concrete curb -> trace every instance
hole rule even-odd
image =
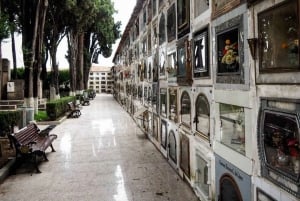
[[[8,176],[12,167],[14,164],[16,160],[15,158],[12,158],[7,164],[0,169],[0,184],[4,182],[4,181]]]

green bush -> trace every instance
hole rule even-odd
[[[69,97],[64,97],[56,100],[47,102],[46,107],[46,111],[48,116],[50,120],[55,120],[64,115],[68,110],[69,109],[67,104],[72,101],[74,102],[77,99],[73,96],[67,96]]]
[[[20,110],[16,111],[0,111],[0,136],[4,136],[8,133],[12,133],[13,131],[13,126],[17,126],[19,123],[21,119],[22,115],[22,111],[18,111]]]
[[[34,114],[34,119],[37,121],[44,121],[49,120],[49,118],[46,111],[38,111],[38,113],[36,114]]]

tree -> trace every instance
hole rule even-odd
[[[8,37],[9,35],[9,31],[8,18],[6,14],[2,10],[2,5],[0,1],[0,68],[2,71],[2,55],[1,46],[2,40]],[[0,88],[0,100],[2,96],[2,91],[1,87]],[[1,83],[2,82],[0,78],[0,85],[1,86],[2,84]]]
[[[100,0],[101,5],[96,15],[96,19],[94,23],[90,24],[85,34],[84,49],[84,87],[87,88],[89,71],[91,66],[92,62],[97,63],[99,54],[101,54],[105,57],[109,57],[112,52],[112,45],[120,36],[120,30],[121,22],[114,22],[113,14],[116,12],[112,3],[111,0]]]
[[[87,79],[92,59],[96,60],[99,54],[102,54],[106,57],[110,56],[112,51],[112,45],[120,35],[120,22],[114,23],[113,15],[115,11],[111,0],[91,0],[81,1],[67,0],[68,4],[67,8],[69,11],[68,21],[71,22],[67,28],[68,32],[68,42],[69,48],[68,57],[70,65],[71,81],[71,90],[82,90],[87,87]]]
[[[46,64],[48,58],[47,56],[49,51],[50,54],[52,71],[51,86],[55,87],[56,93],[58,96],[59,92],[59,73],[58,64],[56,59],[57,49],[61,41],[65,35],[65,31],[66,23],[68,23],[64,20],[65,10],[66,1],[60,0],[62,1],[50,0],[49,1],[49,5],[47,10],[47,14],[45,24],[45,30],[44,41],[46,49],[44,62]],[[44,65],[43,71],[43,75],[45,75],[46,71],[46,65]]]
[[[37,83],[39,79],[39,75],[41,64],[42,53],[43,39],[43,32],[46,12],[48,4],[48,0],[20,0],[20,6],[21,10],[20,14],[20,18],[22,34],[22,42],[23,56],[25,71],[25,85],[24,90],[25,102],[26,106],[31,107],[35,107],[35,110],[37,110],[37,105],[34,101],[33,97],[35,97],[37,103],[38,94],[37,87]],[[34,86],[33,84],[34,80],[36,82]]]
[[[19,22],[17,19],[17,15],[18,17],[20,12],[19,5],[19,0],[1,0],[3,7],[2,6],[3,11],[7,16],[8,17],[9,27],[12,44],[12,49],[13,65],[13,69],[12,78],[16,80],[17,74],[16,53],[15,46],[15,38],[14,36],[15,32],[20,32],[19,27]]]

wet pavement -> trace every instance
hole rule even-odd
[[[50,147],[47,151],[47,156],[50,162],[43,162],[38,166],[42,172],[41,174],[31,174],[32,170],[28,167],[22,167],[17,172],[17,174],[9,176],[0,186],[0,201],[21,201],[25,200],[38,201],[58,201],[62,200],[87,201],[196,201],[198,200],[187,183],[184,182],[161,154],[136,125],[130,116],[121,107],[114,99],[111,95],[106,94],[104,95],[99,95],[92,101],[90,106],[83,106],[82,115],[77,119],[68,119],[53,129],[51,133],[59,135],[53,144],[57,152],[51,152]]]

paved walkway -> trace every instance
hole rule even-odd
[[[42,162],[39,167],[42,172],[41,174],[32,174],[18,171],[16,175],[9,176],[0,187],[0,200],[3,201],[62,201],[60,200],[88,201],[196,201],[197,199],[188,185],[180,179],[178,175],[136,125],[132,119],[110,95],[97,95],[96,99],[91,102],[91,106],[83,106],[81,118],[75,119],[68,119],[61,124],[54,128],[51,132],[57,134],[58,138],[54,143],[56,153],[51,153],[49,148],[47,155],[50,162]]]

